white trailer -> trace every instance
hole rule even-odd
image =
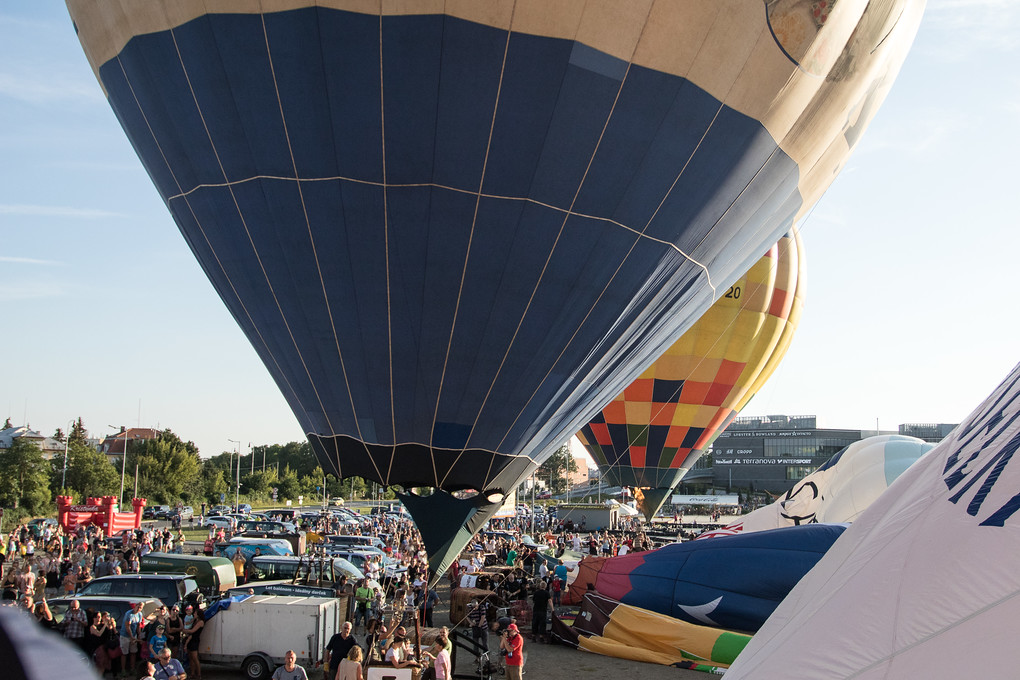
[[[199,653],[201,662],[240,668],[246,677],[252,680],[263,680],[270,677],[275,668],[284,663],[284,655],[289,650],[294,650],[300,665],[310,669],[321,657],[322,651],[333,634],[338,633],[345,617],[336,598],[328,598],[270,595],[252,595],[217,612],[207,620],[201,635]]]

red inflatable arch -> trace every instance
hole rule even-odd
[[[58,496],[56,500],[58,511],[58,522],[68,533],[81,525],[92,523],[102,528],[107,536],[126,529],[136,529],[140,527],[143,510],[147,503],[146,499],[138,498],[132,499],[133,512],[121,512],[117,510],[118,504],[118,497],[108,496],[100,498],[88,498],[85,505],[73,505],[73,499],[69,496]]]

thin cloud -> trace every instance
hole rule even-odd
[[[13,215],[91,219],[97,219],[115,217],[127,217],[123,214],[99,209],[17,204],[0,204],[0,214]]]
[[[58,265],[63,263],[56,261],[24,257],[4,256],[0,256],[0,262],[4,262],[16,264],[47,265]]]
[[[944,35],[937,43],[937,49],[929,49],[926,56],[938,58],[946,62],[955,62],[972,57],[977,50],[991,59],[995,53],[1011,53],[1020,48],[1020,5],[1013,0],[939,0],[928,3],[923,20],[930,28]]]
[[[17,282],[10,284],[0,283],[0,302],[5,302],[56,297],[64,296],[64,290],[55,283],[47,282]]]
[[[0,97],[6,97],[35,105],[65,104],[79,102],[91,105],[103,101],[102,92],[96,84],[49,73],[49,72],[0,73]]]

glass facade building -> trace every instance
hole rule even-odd
[[[904,434],[935,442],[943,438],[956,426],[944,424],[914,424],[902,425],[895,431],[826,429],[818,428],[815,416],[775,416],[738,417],[717,439],[703,460],[706,467],[711,465],[711,478],[713,486],[734,491],[766,491],[773,494],[783,493],[847,446],[864,438],[880,434]]]

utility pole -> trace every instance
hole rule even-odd
[[[239,503],[239,486],[240,456],[240,441],[231,439],[228,438],[228,441],[235,444],[235,452],[237,455],[236,480],[235,495],[235,504],[234,509],[236,513]]]

